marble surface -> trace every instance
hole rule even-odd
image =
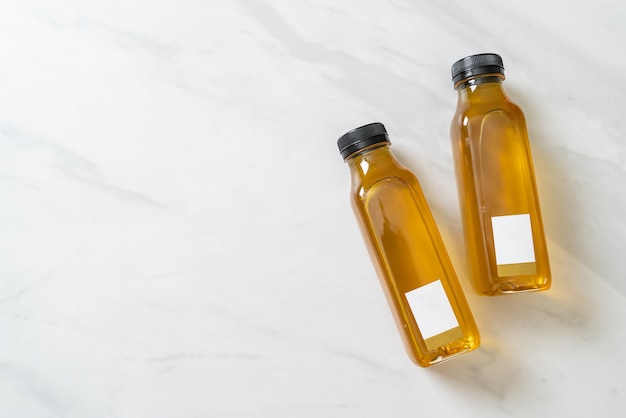
[[[614,0],[559,2],[553,0],[450,2],[428,1],[238,1],[160,0],[60,1],[2,0],[0,16],[0,416],[13,418],[134,417],[487,417],[624,416],[626,412],[625,348],[626,290],[622,262],[626,253],[626,107],[625,2]],[[448,75],[452,61],[472,53],[500,52],[507,68],[506,89],[527,115],[554,276],[554,287],[547,293],[495,298],[477,297],[470,288],[465,263],[448,131],[457,100]],[[349,175],[334,142],[347,130],[374,121],[386,123],[397,155],[420,179],[480,327],[484,343],[479,350],[428,370],[413,366],[404,352],[348,203]]]

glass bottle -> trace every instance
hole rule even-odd
[[[417,179],[410,171],[399,163],[391,152],[389,139],[383,123],[374,123],[352,130],[339,138],[338,144],[341,155],[349,166],[352,181],[351,204],[409,356],[417,364],[425,368],[479,347],[479,334],[471,312]]]
[[[499,295],[520,292],[547,290],[551,283],[549,261],[539,205],[529,142],[523,112],[508,97],[503,87],[504,69],[501,57],[496,54],[478,54],[461,59],[452,65],[452,79],[458,94],[457,109],[451,124],[451,137],[468,264],[475,290],[482,295]]]

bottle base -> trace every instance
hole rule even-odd
[[[490,289],[477,289],[477,292],[482,295],[489,296],[496,296],[520,293],[537,292],[545,291],[549,289],[551,285],[543,283],[522,283],[511,281],[494,283]]]
[[[438,348],[427,353],[418,364],[423,367],[427,367],[440,364],[457,357],[463,354],[474,350],[480,346],[477,340],[460,340]]]

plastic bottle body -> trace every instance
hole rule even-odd
[[[502,85],[503,76],[499,74],[484,74],[457,83],[458,97],[457,110],[451,125],[451,135],[467,257],[474,288],[481,295],[498,295],[518,292],[547,290],[551,283],[549,262],[525,120],[522,111],[507,96]]]
[[[478,330],[431,213],[415,176],[400,164],[391,153],[388,145],[376,144],[346,158],[352,174],[351,202],[365,241],[409,356],[416,364],[425,367],[442,362],[479,346]]]

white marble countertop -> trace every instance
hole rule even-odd
[[[616,0],[499,2],[379,1],[221,1],[164,0],[56,1],[4,0],[0,14],[0,416],[13,418],[388,417],[427,416],[499,417],[622,416],[626,415],[626,305],[623,261],[626,254],[626,26],[626,3]],[[553,288],[548,293],[489,298],[473,294],[467,276],[448,131],[456,100],[448,70],[456,59],[478,52],[500,52],[506,66],[508,92],[527,115],[554,277]],[[419,177],[481,329],[481,349],[429,370],[414,366],[405,354],[348,203],[349,173],[338,153],[335,140],[348,130],[376,120],[388,126],[396,155]]]

